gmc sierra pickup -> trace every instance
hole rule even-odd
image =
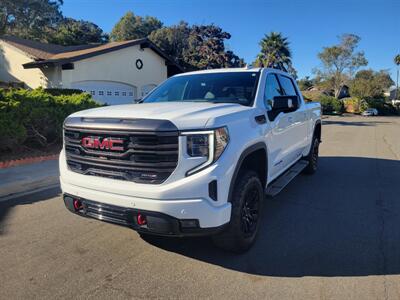
[[[174,75],[148,94],[141,103],[97,108],[75,113],[69,116],[64,122],[64,145],[60,155],[60,177],[65,205],[71,211],[77,214],[131,227],[142,235],[149,234],[172,236],[211,235],[216,245],[230,251],[245,252],[254,243],[259,226],[265,195],[274,196],[300,172],[311,174],[317,170],[318,150],[321,138],[321,111],[319,103],[305,103],[296,83],[290,75],[279,70],[264,68],[244,68],[201,71]]]

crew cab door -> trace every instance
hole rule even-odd
[[[280,85],[283,90],[285,95],[290,96],[297,96],[299,101],[298,108],[294,111],[287,114],[292,127],[296,135],[296,139],[293,139],[293,144],[291,145],[293,148],[293,158],[288,161],[295,161],[299,159],[309,142],[308,139],[308,125],[307,121],[309,117],[308,116],[305,104],[301,96],[299,91],[296,87],[296,84],[293,79],[285,75],[279,74],[278,77]]]
[[[307,133],[303,131],[303,125],[306,130],[306,124],[301,122],[300,115],[296,112],[299,110],[288,112],[278,112],[274,111],[273,106],[274,97],[287,95],[292,96],[298,95],[293,83],[285,79],[292,80],[288,77],[281,78],[281,74],[269,73],[266,78],[264,94],[264,103],[267,113],[269,124],[269,129],[265,138],[269,151],[269,178],[274,179],[284,171],[301,156],[301,145]]]

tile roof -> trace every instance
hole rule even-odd
[[[40,60],[45,59],[49,59],[53,56],[62,53],[91,48],[98,46],[99,45],[88,45],[66,46],[38,42],[36,41],[28,40],[20,38],[13,36],[2,36],[0,39],[15,47],[19,49],[36,59]]]
[[[1,36],[0,40],[3,40],[33,57],[35,61],[24,64],[24,68],[36,68],[48,64],[71,62],[106,53],[135,45],[139,45],[150,48],[172,65],[175,65],[179,70],[183,70],[177,63],[149,40],[147,38],[117,42],[112,42],[104,44],[76,45],[78,46],[65,46],[38,42],[36,41],[28,40],[12,36]]]
[[[125,45],[132,44],[132,41],[124,41],[120,42],[113,42],[96,46],[91,48],[75,49],[68,51],[58,53],[52,56],[51,59],[64,59],[71,58],[96,52],[103,50],[111,49],[120,46]],[[136,39],[135,42],[137,41]]]

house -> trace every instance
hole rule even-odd
[[[342,99],[345,98],[350,97],[349,87],[346,85],[341,85],[338,92],[337,97],[338,99]]]
[[[388,97],[390,101],[391,100],[398,100],[400,97],[400,89],[396,94],[396,86],[391,86],[389,89],[384,92],[384,96]]]
[[[142,39],[93,45],[65,46],[43,43],[10,36],[2,36],[0,40],[0,81],[7,82],[23,82],[27,88],[57,88],[80,89],[92,94],[93,98],[102,103],[114,104],[129,103],[144,96],[157,85],[172,75],[183,72],[182,68],[150,41],[146,39]]]

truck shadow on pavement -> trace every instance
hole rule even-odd
[[[360,121],[346,120],[348,121],[335,120],[331,120],[327,119],[322,121],[324,126],[327,125],[331,125],[350,126],[358,126],[356,127],[363,126],[375,126],[378,124],[389,124],[392,122],[380,121],[372,120]],[[368,118],[366,117],[365,117],[366,119]]]
[[[321,157],[317,173],[312,176],[300,175],[279,195],[273,199],[266,199],[263,219],[256,244],[246,254],[238,255],[223,252],[215,248],[208,238],[175,239],[150,237],[145,240],[159,248],[229,269],[257,275],[284,277],[317,276],[359,276],[393,274],[400,274],[400,162],[395,160],[354,157]]]
[[[53,187],[55,188],[50,188],[42,191],[33,193],[34,194],[20,196],[11,200],[0,201],[0,237],[4,232],[3,223],[11,210],[15,207],[19,205],[26,205],[35,203],[41,201],[45,201],[62,193],[59,187]]]

